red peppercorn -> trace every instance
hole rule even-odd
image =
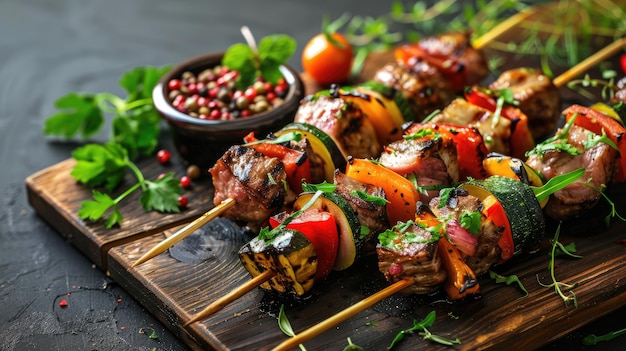
[[[60,300],[58,304],[60,305],[58,306],[64,308],[68,306],[68,304],[67,300],[63,299],[61,300]]]
[[[163,149],[157,152],[157,159],[159,163],[164,164],[168,163],[169,162],[171,157],[171,153],[167,150]]]
[[[257,91],[253,88],[252,87],[248,87],[244,92],[244,96],[246,97],[249,102],[253,102],[255,97],[258,95]]]
[[[185,175],[180,178],[180,183],[183,188],[189,188],[191,185],[191,178]]]
[[[177,79],[173,79],[168,82],[168,88],[170,91],[173,90],[177,90],[181,88],[182,84],[183,83],[179,80]]]
[[[209,115],[209,119],[212,120],[216,120],[220,118],[221,114],[221,112],[219,110],[215,109],[213,111],[212,109]]]
[[[249,109],[245,109],[240,112],[240,117],[245,118],[245,117],[249,117],[253,114],[252,113]]]
[[[198,92],[197,85],[194,83],[189,83],[187,87],[189,94],[196,94]]]
[[[179,208],[184,209],[186,209],[188,205],[188,198],[182,195],[178,197],[178,200]]]

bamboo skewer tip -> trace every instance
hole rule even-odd
[[[218,217],[233,206],[235,205],[235,200],[231,198],[228,198],[184,227],[174,234],[160,242],[131,265],[129,270],[157,256],[165,251],[201,227],[215,218]]]
[[[272,270],[266,270],[252,279],[228,293],[212,303],[203,310],[194,316],[187,322],[183,325],[186,327],[198,321],[206,318],[222,309],[226,306],[250,291],[267,281],[273,278],[276,274],[276,272]]]
[[[288,339],[271,350],[274,351],[285,351],[296,347],[306,341],[311,339],[325,331],[333,327],[360,312],[372,306],[378,302],[414,284],[413,279],[403,279],[369,296],[323,321]]]

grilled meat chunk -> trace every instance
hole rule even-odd
[[[328,97],[323,95],[316,98],[309,98],[300,105],[295,117],[295,122],[307,123],[316,127],[328,134],[333,139],[344,154],[359,158],[365,158],[376,157],[383,150],[377,139],[375,131],[370,121],[356,105],[352,103],[337,97]]]
[[[456,184],[459,180],[459,170],[455,143],[451,139],[438,136],[428,135],[421,137],[409,137],[389,144],[379,158],[379,162],[386,167],[406,177],[414,175],[419,186],[427,189],[421,201],[427,203],[430,198],[438,195],[439,191],[436,186]]]
[[[431,119],[431,123],[447,123],[468,126],[476,128],[482,136],[488,151],[508,155],[510,154],[511,121],[501,117],[494,121],[494,114],[481,107],[474,105],[463,99],[457,98],[452,102],[438,114]]]
[[[447,200],[445,204],[440,204],[441,198],[437,197],[432,199],[429,205],[434,214],[441,219],[445,218],[449,220],[453,218],[458,220],[462,214],[467,213],[479,212],[481,225],[476,237],[477,241],[476,249],[473,255],[462,253],[463,258],[466,263],[477,276],[485,273],[495,264],[500,260],[501,252],[498,242],[503,232],[504,228],[495,225],[492,220],[487,217],[481,212],[483,207],[481,200],[461,189],[456,189]]]
[[[529,68],[518,68],[503,72],[497,79],[489,85],[489,89],[511,89],[514,99],[520,102],[519,107],[522,112],[527,115],[529,123],[529,128],[535,140],[541,140],[553,134],[560,116],[561,110],[561,98],[557,87],[553,84],[551,79],[537,70]]]
[[[283,185],[286,180],[286,173],[283,165],[278,159],[268,157],[247,147],[239,146],[231,146],[209,171],[211,175],[214,189],[214,204],[216,205],[228,198],[233,198],[237,204],[223,214],[224,217],[240,223],[246,224],[253,230],[257,229],[272,213],[281,208],[284,204],[286,193]]]
[[[374,203],[366,200],[355,194],[355,192],[362,192],[374,197],[385,198],[385,193],[383,189],[379,187],[363,183],[348,176],[336,169],[334,176],[334,182],[336,186],[335,192],[345,199],[354,210],[361,225],[369,228],[369,232],[368,236],[364,241],[371,242],[371,237],[375,237],[380,233],[389,227],[386,211],[386,206]]]
[[[380,242],[376,247],[379,269],[391,284],[403,279],[412,279],[415,283],[401,292],[407,294],[427,294],[435,291],[446,278],[447,274],[438,255],[437,243],[430,232],[412,222],[410,222],[403,226],[397,226],[379,235]]]
[[[404,66],[397,63],[385,65],[375,73],[373,80],[400,91],[407,101],[416,120],[420,121],[434,111],[445,106],[455,98],[455,91],[448,84],[441,72],[434,67],[422,61],[415,64],[410,68]]]
[[[588,141],[588,136],[593,133],[577,125],[572,125],[567,136],[566,142],[580,151],[579,155],[573,155],[558,148],[539,154],[534,153],[528,157],[527,164],[541,173],[548,180],[558,175],[567,173],[585,167],[585,172],[581,178],[564,188],[552,194],[544,210],[547,215],[556,220],[562,220],[575,217],[595,206],[602,196],[597,190],[610,183],[617,171],[619,152],[608,145],[601,142],[588,148],[583,144]],[[557,140],[552,143],[558,143],[561,141]]]
[[[478,83],[486,77],[489,73],[488,63],[483,52],[472,47],[470,41],[470,32],[452,32],[425,38],[419,41],[419,46],[424,53],[424,57],[416,57],[416,60],[423,60],[438,68],[442,72],[454,91],[460,92],[464,87]]]

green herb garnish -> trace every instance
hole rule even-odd
[[[257,46],[255,41],[248,27],[243,26],[242,33],[248,44],[239,43],[231,45],[226,51],[222,60],[222,64],[230,69],[238,72],[237,85],[241,90],[253,84],[256,79],[261,77],[272,84],[276,84],[283,76],[280,70],[280,66],[286,63],[295,52],[297,45],[296,41],[290,36],[282,34],[271,35],[263,38]]]
[[[98,144],[88,144],[76,150],[72,156],[78,161],[71,173],[73,177],[82,183],[91,187],[103,186],[106,190],[113,190],[123,178],[127,168],[131,170],[138,182],[114,199],[108,194],[93,190],[93,199],[82,202],[78,214],[81,219],[87,219],[95,221],[105,218],[105,228],[110,228],[121,223],[123,217],[118,208],[118,204],[136,190],[141,189],[142,193],[140,201],[145,211],[156,210],[162,212],[179,212],[178,196],[182,193],[182,187],[179,180],[175,178],[172,172],[154,181],[146,180],[139,169],[128,157],[125,149],[118,144],[110,142],[104,145]],[[109,210],[113,210],[111,214],[105,215]]]
[[[434,324],[436,317],[436,311],[431,311],[424,319],[419,322],[416,320],[413,321],[413,326],[410,328],[401,331],[397,334],[388,347],[388,350],[390,350],[408,334],[412,334],[416,331],[419,331],[418,335],[422,336],[425,340],[429,340],[441,344],[446,345],[450,345],[461,344],[461,342],[458,338],[454,339],[450,339],[439,336],[431,333],[427,328],[429,328]]]
[[[126,149],[130,158],[134,159],[140,155],[152,155],[158,143],[160,118],[152,103],[152,91],[162,76],[171,68],[167,66],[162,68],[150,67],[139,67],[125,73],[118,82],[127,93],[127,98],[122,98],[110,93],[85,94],[77,93],[70,93],[58,99],[54,104],[60,111],[45,120],[43,134],[51,136],[61,136],[67,138],[72,138],[80,135],[84,138],[92,137],[102,130],[107,113],[113,115],[111,141],[117,142]]]
[[[526,298],[529,294],[527,290],[517,276],[518,275],[503,276],[498,274],[493,271],[490,270],[489,273],[490,278],[494,280],[496,284],[504,283],[507,285],[516,284],[521,290],[525,294],[518,299]]]
[[[296,335],[295,334],[291,325],[284,311],[284,305],[281,305],[279,312],[278,320],[278,324],[281,331],[286,335],[290,337],[294,337]],[[302,351],[306,351],[306,348],[301,344],[300,343],[299,347]]]
[[[624,335],[626,334],[626,328],[611,332],[601,335],[597,336],[593,334],[590,334],[583,338],[583,344],[586,345],[592,346],[597,344],[601,342],[604,342],[612,340],[619,336]]]

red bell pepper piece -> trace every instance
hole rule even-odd
[[[296,193],[302,192],[302,182],[304,181],[310,184],[311,180],[310,162],[305,152],[292,149],[283,145],[267,142],[260,143],[249,145],[252,148],[268,157],[273,157],[279,159],[284,165],[287,177],[287,182],[290,189]],[[252,132],[243,138],[246,143],[251,143],[259,141]]]
[[[483,165],[483,160],[489,152],[479,131],[472,127],[443,123],[414,123],[406,129],[405,134],[410,135],[424,129],[430,130],[441,135],[446,138],[450,138],[455,142],[459,166],[460,178],[463,179],[471,178],[478,179],[484,179],[487,175]]]
[[[574,124],[592,132],[598,135],[602,135],[603,129],[608,138],[616,144],[620,153],[620,160],[617,173],[614,178],[615,181],[622,182],[626,180],[626,129],[618,122],[613,118],[591,108],[574,104],[566,109],[563,113],[568,121],[576,115],[578,115]]]
[[[532,135],[528,126],[528,117],[519,109],[511,105],[504,104],[499,115],[511,121],[512,130],[511,128],[510,144],[511,156],[521,159],[525,159],[525,153],[534,148],[535,144]],[[474,87],[470,89],[466,89],[464,95],[467,101],[476,106],[481,107],[493,113],[497,111],[497,101],[487,93]]]
[[[318,263],[315,280],[319,281],[326,278],[332,270],[334,265],[337,254],[339,237],[335,220],[333,216],[328,212],[321,211],[318,209],[312,208],[305,211],[286,225],[286,228],[294,229],[302,232],[305,236],[312,244],[316,251]],[[272,216],[269,220],[270,226],[273,228],[279,225],[289,215],[285,212]]]

